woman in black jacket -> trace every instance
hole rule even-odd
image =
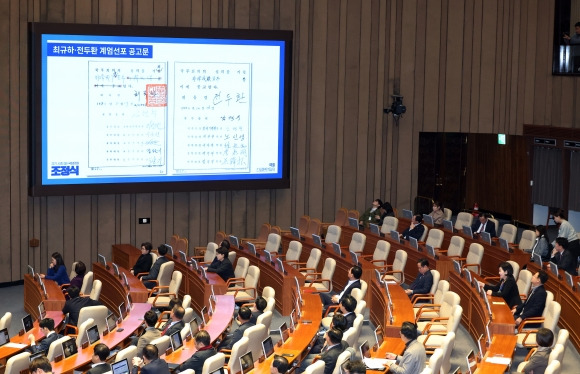
[[[516,281],[513,275],[513,268],[511,264],[507,262],[502,262],[499,266],[499,270],[500,282],[495,285],[487,285],[481,282],[479,286],[483,286],[488,295],[502,297],[511,309],[521,304],[521,299],[519,295],[519,292]]]
[[[136,275],[140,273],[144,273],[149,272],[153,262],[151,254],[152,246],[151,242],[145,242],[141,244],[141,254],[140,256],[131,270],[132,274]]]

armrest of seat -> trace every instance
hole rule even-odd
[[[524,332],[523,330],[526,325],[535,324],[539,324],[543,322],[544,322],[544,317],[529,317],[531,318],[524,319],[520,324],[518,327],[518,333],[522,333]]]
[[[385,275],[400,274],[402,275],[403,273],[403,271],[397,270],[389,270],[391,271],[387,271],[383,273],[383,279]]]
[[[477,274],[480,274],[481,272],[481,265],[479,264],[474,263],[472,264],[466,264],[462,265],[462,269],[466,269],[464,268],[471,266],[476,266],[477,268]]]
[[[318,272],[310,272],[305,275],[305,281],[308,282],[313,282],[317,280],[318,279],[320,279],[316,277],[322,275],[322,273]],[[307,278],[315,278],[311,280],[310,280]]]
[[[417,312],[416,316],[415,323],[422,319],[421,318],[422,314],[430,312],[434,313],[438,313],[440,311],[441,305],[439,304],[426,304],[422,306],[421,306]]]
[[[139,278],[143,276],[145,276],[149,274],[149,272],[141,272],[143,273],[139,273],[135,275],[138,279]]]
[[[430,294],[413,294],[411,300],[412,304],[415,305],[418,301],[419,300],[429,300],[433,301],[434,299],[434,295],[429,293]]]
[[[63,292],[66,291],[66,288],[67,290],[69,286],[70,288],[71,284],[69,283],[64,284],[60,285],[60,287]]]
[[[165,289],[167,289],[170,287],[168,286],[159,286],[157,280],[151,280],[151,282],[153,282],[157,284],[157,286],[154,286],[151,290],[150,288],[148,297],[152,297],[155,292],[160,292]]]
[[[252,287],[240,287],[242,288],[237,288],[230,291],[235,291],[233,297],[236,298],[238,293],[238,292],[243,291],[249,290],[253,290],[254,295],[257,295],[257,291],[256,288]],[[255,298],[255,297],[253,298],[247,300],[254,300]]]
[[[536,333],[537,333],[538,330],[530,330],[525,332],[525,335],[522,341],[522,345],[527,348],[537,347],[537,345],[535,341],[535,339],[533,343],[527,343],[527,341],[531,334]],[[531,338],[530,339],[531,341]]]
[[[317,269],[313,268],[309,268],[303,267],[305,268],[300,267],[296,270],[302,271],[300,272],[304,271],[308,272],[313,271],[311,272],[316,272]]]
[[[338,311],[340,306],[338,305],[332,305],[328,306],[324,315],[323,318],[328,317],[330,313],[334,313]]]
[[[492,280],[496,280],[499,281],[500,279],[500,277],[498,276],[490,276],[488,277],[484,277],[484,280],[488,281]]]
[[[428,332],[427,336],[424,341],[423,344],[425,348],[431,347],[435,347],[437,346],[429,346],[428,341],[429,340],[431,336],[438,336],[447,335],[447,332]],[[424,331],[429,331],[425,329]],[[438,348],[438,346],[436,347]]]
[[[205,256],[191,256],[190,258],[194,259],[199,262],[198,260],[201,260],[199,259],[203,260]],[[205,247],[197,247],[195,248],[197,251],[197,248],[207,248]]]
[[[167,321],[169,319],[171,312],[172,311],[164,311],[162,312],[161,312],[158,318],[158,320],[156,324],[156,328],[160,328],[159,327],[162,323]]]
[[[174,293],[158,293],[155,297],[152,304],[153,306],[157,306],[157,304],[156,304],[159,297],[174,296],[172,297],[177,298],[177,295]]]
[[[69,335],[79,336],[78,335],[78,327],[73,325],[67,324],[66,324],[64,328],[64,332],[69,331],[67,330],[71,329],[75,332]],[[68,335],[70,334],[65,334]]]
[[[230,278],[226,283],[226,287],[229,288],[230,288],[232,284],[244,284],[245,280],[245,278]]]
[[[246,303],[242,304],[241,308],[242,307],[247,307],[251,309],[252,308],[256,305],[255,304],[254,302],[250,303]]]
[[[529,361],[530,357],[537,351],[537,348],[532,348],[524,360],[525,361]]]
[[[448,253],[448,250],[436,249],[437,252],[444,254]]]
[[[428,335],[447,335],[447,331],[430,331],[433,326],[444,326],[448,325],[446,323],[438,322],[428,322],[422,332],[422,334],[428,333]]]

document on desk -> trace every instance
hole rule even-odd
[[[20,349],[27,347],[29,345],[16,343],[9,342],[2,346],[4,347]]]
[[[395,281],[386,281],[387,284],[397,284],[397,282]]]
[[[507,303],[503,302],[494,302],[491,304],[496,305],[504,305]]]
[[[511,364],[511,360],[509,357],[497,356],[486,357],[485,361],[490,363],[504,365],[509,365]]]
[[[364,364],[370,369],[375,369],[381,370],[385,368],[385,365],[388,366],[395,363],[396,360],[383,359],[379,358],[369,358],[365,357],[363,360]]]

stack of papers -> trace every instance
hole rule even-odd
[[[20,349],[27,347],[29,345],[23,344],[21,344],[9,342],[2,346],[5,347]]]
[[[504,365],[509,365],[511,364],[511,360],[509,357],[495,356],[490,356],[492,357],[487,357],[485,361],[490,363]]]
[[[378,358],[368,358],[366,357],[362,359],[364,363],[369,369],[380,370],[384,369],[385,367],[395,363],[395,360],[384,359]]]

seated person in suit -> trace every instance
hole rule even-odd
[[[521,300],[516,282],[513,276],[513,268],[511,264],[507,262],[502,262],[499,266],[499,272],[500,282],[495,285],[487,285],[482,282],[479,282],[480,286],[484,288],[487,292],[487,295],[503,297],[510,308],[518,307],[521,303]]]
[[[99,374],[106,373],[111,371],[111,367],[106,361],[110,354],[110,349],[104,344],[99,342],[94,348],[94,352],[92,358],[93,365],[91,369],[86,372],[86,374]]]
[[[76,275],[70,282],[70,286],[74,286],[80,289],[82,288],[84,277],[86,273],[86,266],[82,261],[78,261],[75,266],[75,271]]]
[[[442,207],[440,202],[438,201],[434,201],[432,207],[432,212],[429,213],[429,216],[431,216],[435,225],[441,225],[443,224],[444,214],[443,207]]]
[[[421,215],[414,215],[409,228],[408,228],[399,236],[407,240],[411,237],[416,238],[414,239],[420,240],[425,230],[425,228],[422,224],[423,219]]]
[[[46,274],[39,274],[40,277],[45,279],[52,280],[56,281],[59,285],[70,283],[70,281],[62,255],[58,252],[54,252],[51,257],[51,262],[48,269]]]
[[[541,225],[537,225],[535,230],[536,236],[536,240],[534,245],[531,250],[524,250],[528,252],[531,252],[533,261],[533,254],[539,254],[543,261],[549,261],[551,254],[549,250],[549,238],[547,234],[547,230],[545,226]]]
[[[358,266],[354,266],[349,269],[348,277],[348,281],[341,293],[338,293],[333,291],[326,293],[320,293],[319,295],[324,306],[323,314],[329,305],[335,305],[340,303],[343,298],[351,293],[352,289],[357,288],[361,289],[361,284],[360,279],[362,275],[362,268]]]
[[[347,329],[347,321],[345,317],[342,313],[335,313],[332,318],[329,328],[334,329],[332,328],[338,329],[344,333]],[[325,344],[325,339],[324,335],[319,333],[315,342],[309,354],[320,354],[321,350]]]
[[[371,207],[366,210],[359,218],[359,226],[369,227],[369,223],[377,223],[380,221],[381,217],[379,208],[383,205],[382,201],[377,198],[372,203]]]
[[[412,322],[405,321],[402,325],[400,333],[402,339],[406,346],[403,355],[399,356],[393,353],[386,353],[386,359],[396,360],[396,363],[389,365],[389,373],[401,374],[408,373],[419,373],[426,367],[426,352],[423,344],[417,341],[417,326]]]
[[[251,316],[251,312],[250,308],[246,307],[241,307],[238,314],[237,319],[239,326],[234,332],[234,333],[228,336],[222,341],[218,347],[218,350],[222,350],[224,349],[231,350],[234,344],[242,338],[244,333],[246,329],[255,325],[250,322]]]
[[[564,270],[574,276],[578,275],[577,270],[577,259],[572,252],[568,250],[568,240],[565,238],[559,237],[556,238],[554,248],[552,252],[550,261],[556,264],[558,268]],[[548,263],[548,269],[550,266]]]
[[[358,360],[359,361],[348,361],[345,366],[345,370],[346,374],[366,374],[366,366],[362,361]]]
[[[171,323],[166,324],[162,332],[162,336],[170,336],[175,333],[181,331],[185,325],[183,319],[185,313],[185,309],[179,305],[177,305],[172,308],[170,315]]]
[[[188,359],[176,369],[176,373],[189,369],[193,369],[195,373],[202,373],[203,366],[206,360],[207,359],[213,356],[217,353],[211,344],[210,336],[208,332],[204,330],[199,330],[195,336],[195,344],[196,352]]]
[[[39,322],[39,326],[42,333],[45,337],[37,346],[34,335],[30,334],[28,337],[31,346],[30,350],[32,354],[40,352],[44,352],[47,353],[51,343],[57,340],[63,336],[58,334],[54,331],[55,329],[55,324],[53,319],[49,318],[44,318]]]
[[[171,311],[176,306],[182,306],[182,300],[176,297],[171,297],[168,305],[167,310]],[[168,319],[164,322],[160,329],[162,331],[164,330],[170,325],[172,321],[171,316],[171,312],[170,315]],[[162,323],[165,320],[161,320]]]
[[[144,347],[143,353],[143,358],[134,357],[132,362],[133,364],[132,374],[136,374],[139,372],[139,368],[141,368],[140,373],[143,374],[170,374],[169,367],[166,361],[159,358],[159,354],[158,349],[155,345],[149,344]]]
[[[552,350],[552,346],[554,341],[554,333],[549,329],[541,327],[536,333],[536,342],[538,345],[538,349],[532,355],[523,368],[523,372],[527,374],[543,374],[547,368],[550,354]]]
[[[276,355],[272,363],[270,374],[284,374],[288,371],[289,367],[289,365],[288,361],[285,357],[280,355]]]
[[[488,232],[491,237],[497,237],[495,226],[495,223],[489,220],[491,217],[489,213],[481,213],[479,216],[479,221],[474,222],[472,226],[472,230],[473,234],[478,234],[482,232]]]
[[[429,263],[426,258],[422,258],[417,262],[418,270],[418,274],[414,281],[411,284],[405,291],[410,297],[414,294],[425,294],[429,293],[433,284],[433,277],[431,272],[429,268]]]
[[[155,326],[158,320],[158,315],[152,310],[148,310],[150,311],[145,312],[144,319],[146,326],[145,330],[139,338],[134,343],[137,347],[137,356],[142,357],[143,350],[145,346],[161,336],[161,332]]]
[[[518,306],[512,309],[512,312],[514,316],[516,326],[519,326],[524,319],[534,317],[541,317],[545,306],[547,295],[544,285],[549,278],[547,273],[543,269],[534,274],[531,281],[532,285],[530,293],[525,301]]]
[[[49,360],[45,357],[43,355],[32,360],[29,365],[29,372],[32,374],[52,374],[52,367]]]
[[[81,309],[85,307],[101,305],[100,301],[93,300],[89,297],[81,297],[79,288],[72,286],[67,289],[68,297],[69,295],[70,299],[66,301],[62,311],[63,314],[68,314],[68,318],[67,323],[73,326],[77,326],[79,316]]]
[[[264,313],[264,310],[267,306],[267,300],[260,296],[255,301],[254,305],[251,309],[252,311],[252,315],[250,321],[251,323],[256,324],[257,322],[257,318]]]
[[[218,274],[226,283],[228,279],[235,277],[233,266],[228,257],[229,252],[228,249],[224,247],[219,247],[216,252],[216,260],[213,261],[211,265],[207,268],[207,272],[213,272]]]
[[[137,260],[134,266],[130,270],[132,274],[136,275],[140,273],[145,273],[149,272],[153,263],[153,259],[151,255],[151,252],[153,248],[151,242],[145,242],[141,244],[141,254]]]
[[[351,295],[346,295],[342,300],[340,304],[340,312],[344,315],[346,322],[346,326],[345,331],[352,327],[356,316],[354,312],[356,308],[357,304],[357,300]]]
[[[169,261],[165,256],[168,252],[168,248],[165,244],[161,244],[158,248],[158,254],[159,254],[157,259],[150,269],[148,274],[141,277],[141,280],[144,284],[146,288],[150,289],[156,286],[156,282],[151,282],[152,280],[156,280],[159,274],[162,265]]]
[[[348,348],[348,344],[342,340],[343,336],[343,332],[338,329],[334,328],[329,330],[325,333],[325,340],[326,344],[321,351],[320,359],[324,361],[325,365],[324,374],[332,374],[336,365],[337,360],[340,354],[347,348]]]

